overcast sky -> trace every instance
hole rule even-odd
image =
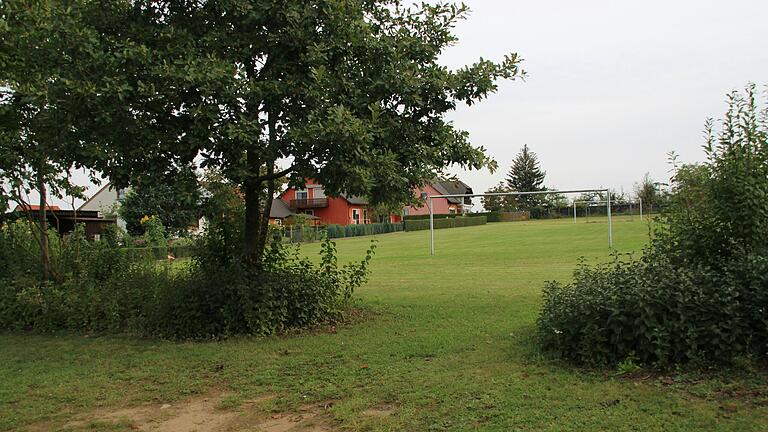
[[[706,117],[718,117],[725,111],[724,94],[751,81],[761,85],[768,84],[768,0],[707,1],[677,0],[640,2],[573,0],[533,1],[466,0],[473,12],[455,28],[460,42],[445,53],[441,62],[456,69],[481,57],[499,61],[505,53],[516,52],[525,59],[523,66],[529,75],[526,81],[502,81],[496,94],[472,107],[462,107],[449,116],[459,128],[469,131],[472,144],[484,146],[501,167],[493,176],[485,170],[470,172],[453,171],[480,193],[503,179],[515,154],[526,143],[537,153],[547,174],[546,186],[562,189],[609,187],[631,192],[632,186],[648,171],[655,180],[668,180],[667,152],[676,151],[684,162],[701,161],[702,128]]]
[[[473,107],[462,107],[450,116],[459,128],[469,131],[472,144],[483,145],[501,166],[493,176],[486,171],[457,173],[479,193],[502,181],[514,156],[525,143],[536,152],[547,174],[546,185],[562,189],[602,187],[623,188],[628,193],[646,171],[657,180],[668,180],[667,152],[676,151],[683,161],[701,161],[702,128],[706,117],[719,117],[725,111],[725,93],[751,81],[761,85],[768,84],[768,1],[683,1],[679,0],[632,2],[622,1],[530,1],[466,0],[473,13],[455,29],[460,42],[445,53],[442,61],[451,68],[474,62],[480,56],[497,61],[506,53],[516,52],[525,59],[526,81],[504,81],[495,95]]]

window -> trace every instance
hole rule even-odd
[[[352,209],[352,214],[353,224],[359,224],[360,222],[360,210],[358,209]]]
[[[126,190],[123,188],[118,188],[116,192],[117,192],[117,199],[120,200],[124,200],[126,195]]]
[[[311,216],[314,216],[314,210],[305,210],[304,213]]]
[[[406,206],[403,210],[403,214],[404,216],[408,216],[409,214],[409,208],[407,207]]]
[[[307,200],[308,198],[308,191],[306,190],[297,190],[296,193],[296,200]]]
[[[368,223],[368,214],[367,209],[364,209],[363,212],[363,223]]]
[[[450,208],[449,209],[449,214],[455,214],[456,212],[456,208],[452,207]]]

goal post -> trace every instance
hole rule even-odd
[[[572,203],[573,211],[573,219],[574,223],[577,223],[577,217],[576,213],[577,209],[577,205],[585,205],[585,216],[588,221],[589,214],[589,207],[598,207],[599,204],[607,204],[608,200],[599,200],[597,201],[575,201]],[[597,204],[593,206],[589,204]]]
[[[581,190],[567,190],[545,191],[517,192],[497,192],[477,194],[455,194],[433,195],[426,195],[429,212],[430,246],[430,255],[435,255],[434,228],[434,222],[433,199],[440,198],[468,198],[498,196],[514,196],[537,195],[560,194],[587,193],[594,192],[601,193],[605,192],[607,197],[606,204],[606,208],[608,223],[608,246],[612,249],[612,230],[611,199],[609,189],[583,189]]]

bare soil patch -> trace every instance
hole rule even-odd
[[[361,413],[366,416],[382,418],[391,416],[394,412],[394,407],[391,405],[385,404],[387,405],[381,405],[369,408]]]
[[[333,404],[325,403],[305,405],[292,412],[268,414],[258,406],[275,396],[269,395],[246,401],[236,410],[221,409],[220,404],[229,394],[222,392],[214,392],[175,403],[157,404],[93,412],[68,423],[62,429],[48,425],[34,425],[31,430],[63,430],[72,431],[110,429],[150,432],[225,432],[248,431],[277,432],[327,432],[335,430],[327,411]]]

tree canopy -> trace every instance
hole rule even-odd
[[[118,210],[119,215],[126,223],[126,230],[133,235],[139,235],[144,233],[144,229],[141,223],[142,218],[149,216],[157,216],[168,232],[176,235],[185,233],[188,228],[195,223],[201,215],[200,204],[200,191],[196,184],[191,187],[184,184],[163,183],[159,184],[139,184],[128,191]]]
[[[481,198],[485,211],[513,211],[516,206],[516,196],[484,196]],[[503,181],[486,191],[486,193],[504,193],[510,191]]]
[[[658,204],[661,199],[661,193],[658,188],[658,183],[651,178],[649,173],[646,173],[643,177],[640,182],[634,185],[634,191],[637,197],[641,199],[643,204],[651,213]]]
[[[465,168],[496,167],[483,148],[471,145],[468,135],[443,117],[460,103],[473,104],[496,90],[497,79],[513,79],[523,74],[516,53],[496,63],[484,59],[453,71],[437,62],[442,51],[456,42],[452,27],[468,13],[467,6],[441,2],[407,7],[395,0],[315,0],[307,1],[247,0],[184,2],[147,0],[103,2],[72,0],[60,14],[78,19],[77,28],[68,26],[50,34],[62,43],[62,52],[41,52],[54,74],[63,69],[69,92],[52,95],[66,107],[78,106],[71,128],[81,144],[88,144],[88,155],[70,151],[76,161],[109,177],[118,186],[127,186],[133,178],[149,175],[168,177],[202,167],[216,169],[239,188],[245,197],[244,254],[257,262],[263,251],[275,179],[288,175],[298,184],[311,177],[322,183],[329,196],[345,193],[367,196],[372,204],[401,203],[411,199],[412,190],[454,163]],[[11,40],[31,29],[39,30],[36,22],[5,20],[5,36]],[[6,8],[45,9],[56,1],[8,0]],[[78,42],[76,48],[63,44],[75,36]]]

